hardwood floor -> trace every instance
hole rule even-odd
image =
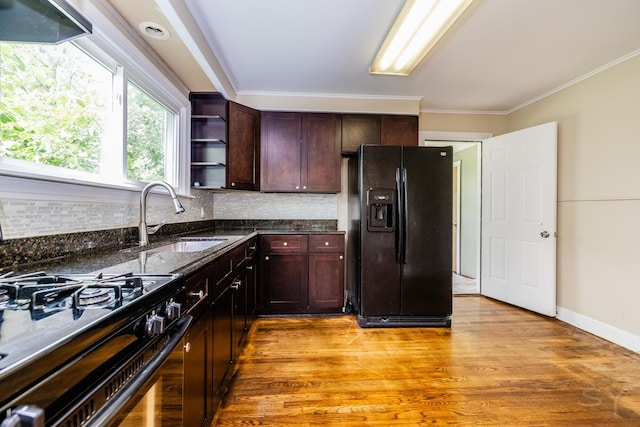
[[[600,339],[559,321],[540,316],[479,296],[454,297],[454,315],[451,329],[360,329],[352,316],[329,318],[260,318],[254,325],[230,394],[219,410],[213,425],[220,426],[258,425],[283,426],[383,426],[400,425],[413,426],[455,424],[466,426],[567,426],[640,426],[640,355]]]

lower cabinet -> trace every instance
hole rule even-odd
[[[183,418],[185,426],[200,426],[207,425],[211,420],[212,411],[209,405],[209,396],[211,392],[209,389],[210,379],[208,375],[211,371],[208,365],[208,357],[211,351],[211,323],[205,309],[200,313],[194,313],[194,321],[184,340],[184,385]]]
[[[186,309],[194,316],[194,322],[185,339],[184,367],[185,395],[183,407],[184,426],[208,426],[213,419],[216,410],[228,389],[230,381],[238,365],[237,361],[246,340],[246,333],[251,325],[256,305],[256,273],[257,237],[234,248],[199,271],[186,279],[187,305]]]
[[[307,314],[338,313],[342,311],[344,292],[344,236],[340,234],[283,234],[281,235],[261,235],[260,240],[260,251],[261,297],[260,312],[266,314]]]
[[[217,408],[221,401],[226,391],[226,381],[231,372],[232,316],[232,310],[233,298],[231,289],[227,285],[216,298],[211,307],[213,353],[212,354],[212,382],[211,387],[213,403],[213,408]]]

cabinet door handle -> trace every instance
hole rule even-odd
[[[204,291],[202,290],[197,291],[199,292],[193,292],[189,293],[189,296],[198,297],[200,299],[202,299],[204,296]]]
[[[267,261],[270,259],[269,256],[265,256],[264,260],[265,259]]]
[[[340,260],[344,259],[344,257],[345,256],[341,255],[339,257]]]
[[[251,270],[249,271],[253,270],[253,266],[252,265],[248,265],[247,267],[246,265],[246,270]]]
[[[189,353],[191,349],[191,345],[190,342],[186,342],[184,346],[185,353]]]
[[[234,290],[238,290],[241,284],[241,281],[239,280],[235,280],[230,284],[230,288]]]

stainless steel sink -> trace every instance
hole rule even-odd
[[[147,250],[148,253],[165,252],[197,252],[206,250],[226,242],[229,239],[223,238],[208,238],[194,239],[190,238],[188,239],[182,239],[180,241]]]

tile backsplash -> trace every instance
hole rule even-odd
[[[195,189],[192,193],[193,198],[180,198],[186,210],[183,214],[176,215],[168,198],[163,194],[153,195],[149,199],[147,217],[147,224],[156,224],[160,222],[175,223],[209,220],[335,220],[338,215],[338,199],[336,194],[284,194],[243,192],[215,193]],[[139,200],[137,195],[127,202],[110,200],[98,202],[90,200],[62,202],[52,197],[50,201],[45,198],[29,198],[26,194],[19,197],[8,197],[0,198],[0,223],[3,239],[13,239],[131,227],[137,227],[139,220]]]
[[[0,201],[0,221],[4,239],[10,239],[102,230],[130,227],[137,227],[140,215],[139,198],[134,196],[129,202],[115,201],[82,201],[64,202],[43,198],[31,199],[25,198],[5,198]],[[163,221],[167,223],[187,222],[213,219],[213,201],[210,193],[203,191],[193,192],[194,198],[180,198],[186,211],[179,215],[175,215],[170,198],[165,194],[151,195],[148,200],[147,224],[156,224]]]
[[[338,213],[338,200],[336,194],[312,194],[268,193],[230,192],[228,193],[215,193],[213,198],[214,220],[226,219],[322,219],[336,220]]]

